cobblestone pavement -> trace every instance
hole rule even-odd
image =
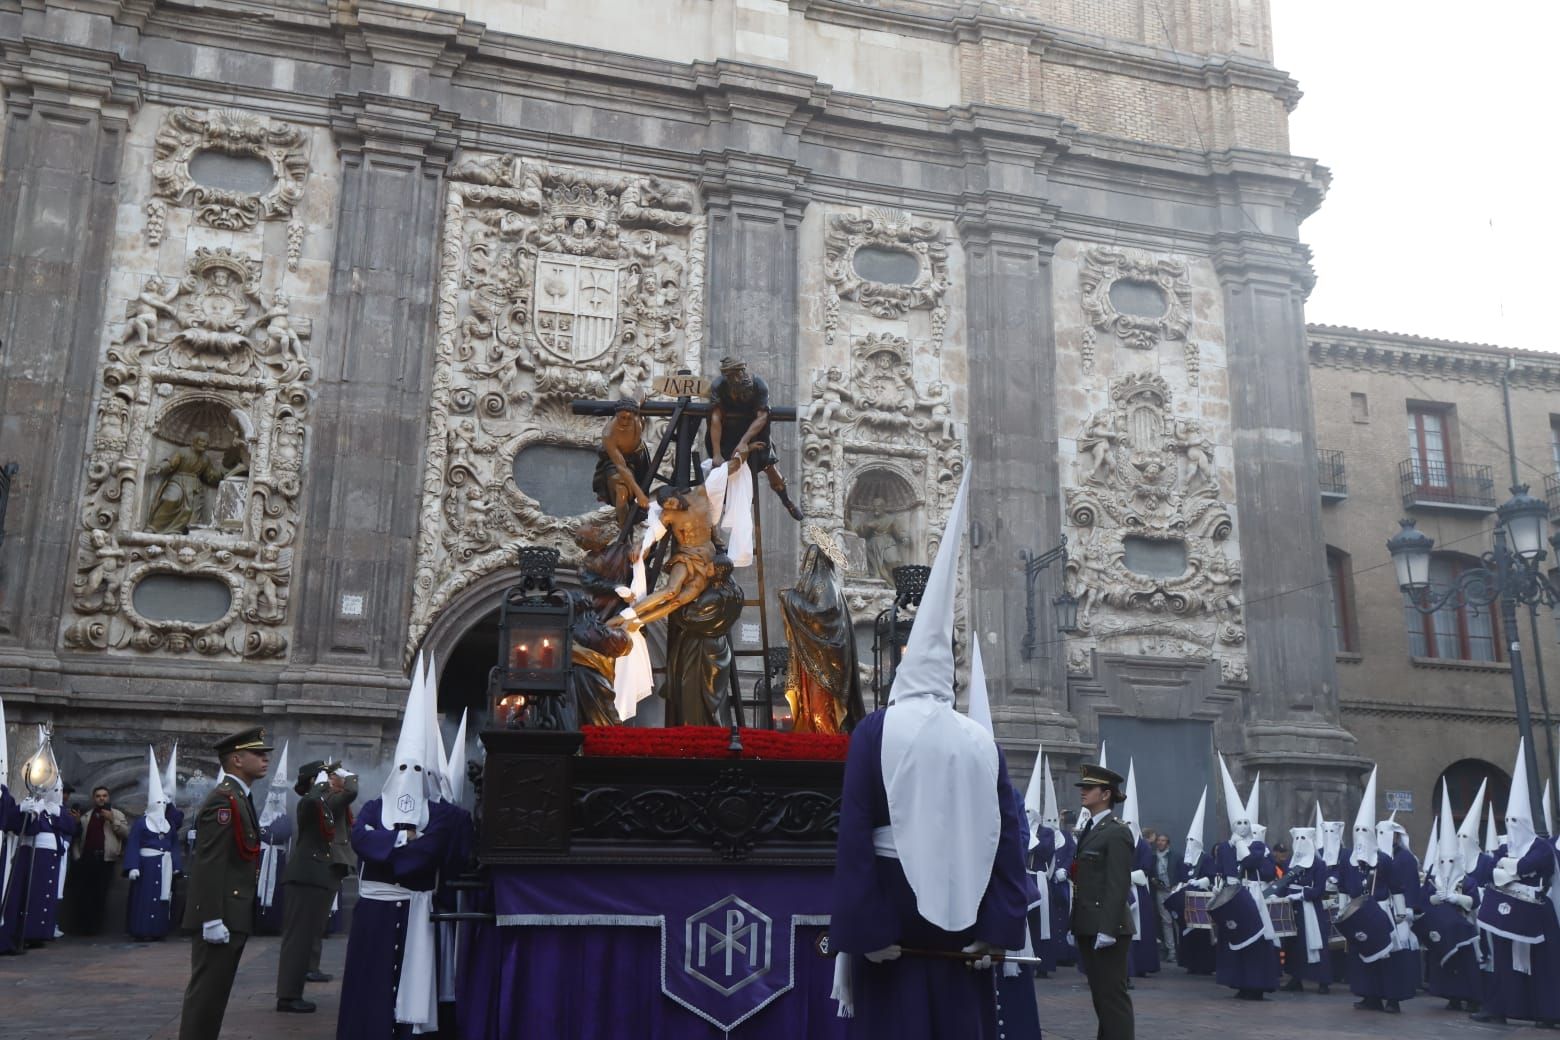
[[[189,961],[188,940],[173,938],[157,945],[68,938],[20,957],[0,957],[0,1037],[4,1040],[174,1040]],[[1330,996],[1273,994],[1263,1006],[1237,1003],[1209,978],[1191,978],[1171,968],[1167,974],[1137,981],[1134,993],[1138,1035],[1155,1040],[1206,1040],[1212,1029],[1227,1030],[1239,1015],[1244,1028],[1286,1035],[1296,1030],[1334,1040],[1408,1036],[1418,1040],[1451,1040],[1503,1035],[1548,1036],[1529,1027],[1476,1026],[1464,1015],[1440,1010],[1444,1002],[1424,996],[1406,1003],[1400,1016],[1355,1011],[1345,987],[1335,986]],[[320,1006],[314,1015],[283,1015],[274,1011],[274,987],[279,938],[252,938],[246,948],[221,1040],[328,1040],[334,1036],[340,981],[309,986],[306,995]],[[1091,1040],[1097,1032],[1086,985],[1073,970],[1066,970],[1037,984],[1044,1032],[1049,1040]],[[340,978],[346,943],[344,935],[326,940],[322,968]]]

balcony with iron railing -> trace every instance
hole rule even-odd
[[[1342,501],[1348,497],[1344,455],[1342,450],[1319,449],[1317,451],[1320,493],[1323,501]]]
[[[1491,468],[1487,465],[1430,461],[1411,458],[1400,462],[1400,487],[1404,509],[1429,509],[1481,513],[1493,512],[1496,507],[1494,494],[1495,484]]]
[[[1551,520],[1560,520],[1560,474],[1552,474],[1545,477],[1544,488],[1544,496],[1549,508]]]

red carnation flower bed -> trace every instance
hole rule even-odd
[[[584,726],[583,754],[590,756],[678,758],[729,758],[730,729],[720,727],[694,726],[654,728]],[[848,735],[802,734],[745,728],[740,731],[743,749],[740,757],[747,759],[844,761],[848,747]]]

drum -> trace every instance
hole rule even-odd
[[[1263,935],[1263,922],[1254,897],[1243,884],[1228,884],[1216,894],[1209,904],[1209,914],[1214,926],[1213,931],[1217,941],[1239,951]]]
[[[1327,915],[1327,944],[1330,949],[1343,949],[1345,945],[1344,936],[1338,931],[1337,920],[1339,913],[1340,898],[1336,896],[1330,896],[1325,899],[1323,904]]]
[[[1352,951],[1368,962],[1378,959],[1391,951],[1393,926],[1390,918],[1377,902],[1368,898],[1354,899],[1345,910],[1339,914],[1336,927],[1343,935]]]
[[[1276,898],[1266,900],[1266,906],[1276,935],[1281,938],[1293,937],[1297,935],[1296,916],[1297,902],[1288,899]]]
[[[1186,928],[1212,929],[1213,925],[1208,913],[1208,905],[1214,893],[1188,889],[1183,892],[1184,899],[1183,920]]]

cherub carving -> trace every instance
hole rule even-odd
[[[126,553],[116,545],[107,531],[99,529],[90,532],[89,539],[93,555],[85,576],[77,579],[75,586],[76,597],[75,608],[84,612],[115,612],[118,608],[118,594],[123,582],[123,569]]]
[[[155,336],[159,313],[172,319],[176,317],[170,302],[179,295],[180,289],[176,284],[170,291],[160,277],[152,276],[147,279],[132,305],[129,319],[119,342],[127,345],[133,337],[141,350],[149,349]]]
[[[1091,483],[1107,483],[1114,477],[1115,465],[1112,456],[1112,450],[1120,439],[1121,435],[1115,424],[1113,413],[1098,412],[1089,419],[1077,441],[1079,455],[1086,460],[1081,480]]]
[[[1189,493],[1200,488],[1209,493],[1217,493],[1217,480],[1212,467],[1212,445],[1197,421],[1188,419],[1178,419],[1175,425],[1175,442],[1177,449],[1185,454],[1188,465],[1185,487]]]
[[[251,621],[279,621],[285,614],[285,602],[279,587],[290,570],[292,550],[264,544],[260,549],[258,559],[245,567],[244,574],[249,579],[244,598],[244,617]]]
[[[951,413],[951,394],[949,388],[945,382],[939,380],[931,382],[927,394],[923,399],[923,404],[930,406],[931,426],[938,430],[937,438],[940,445],[953,445],[956,439]]]
[[[264,346],[258,352],[268,358],[289,358],[306,364],[301,342],[289,319],[289,297],[279,289],[273,294],[272,307],[253,321],[247,331],[251,336],[258,327],[264,324]]]

